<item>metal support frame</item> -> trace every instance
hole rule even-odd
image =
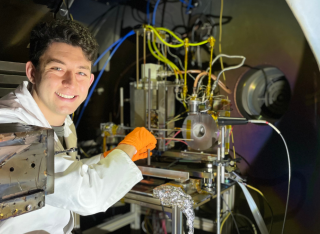
[[[182,212],[180,208],[176,206],[173,206],[172,209],[172,234],[183,234],[183,216]]]

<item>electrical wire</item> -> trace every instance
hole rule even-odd
[[[180,129],[179,131],[175,133],[175,135],[171,138],[175,138],[181,131]],[[173,139],[171,139],[164,145],[168,145]]]
[[[231,216],[233,219],[236,229],[238,234],[240,234],[238,227],[238,226],[234,217],[230,208],[227,203],[223,197],[223,195],[221,195],[222,200],[223,200],[227,207],[229,211]],[[221,230],[220,228],[220,232],[221,234]]]
[[[221,55],[222,51],[221,47],[222,33],[222,23],[223,7],[223,0],[221,0],[220,18],[219,23],[219,52]],[[222,56],[220,59],[221,69],[224,70],[223,61]],[[226,80],[224,72],[223,73],[224,81]]]
[[[82,108],[79,116],[77,120],[76,127],[77,128],[79,124],[86,107],[101,77],[105,69],[105,68],[119,47],[123,42],[124,41],[130,36],[135,34],[134,30],[132,30],[121,39],[116,46],[105,63],[98,76],[91,88],[86,100]],[[109,46],[108,50],[110,48]]]
[[[223,220],[221,224],[220,230],[220,234],[222,233],[223,227],[226,221],[229,217],[231,213],[230,211],[225,218]]]
[[[157,1],[154,8],[153,16],[152,25],[155,25],[156,14],[157,8],[160,2],[160,0],[157,0]]]
[[[221,74],[225,72],[226,71],[227,71],[239,68],[239,67],[243,66],[244,63],[246,59],[244,56],[233,55],[233,56],[228,55],[224,54],[219,54],[212,62],[211,66],[215,63],[217,59],[221,57],[234,58],[241,58],[242,60],[240,64],[233,66],[232,66],[225,68],[221,71],[220,72],[217,77],[216,81],[214,82],[212,86],[212,90],[211,91],[213,92],[217,85],[219,81]],[[209,67],[207,70],[208,71]]]
[[[289,196],[290,192],[291,178],[291,164],[290,157],[287,145],[285,140],[280,131],[272,124],[264,120],[248,120],[248,122],[253,123],[260,123],[267,124],[271,127],[279,134],[282,139],[286,149],[288,161],[288,174],[289,172],[288,179],[288,187],[286,203],[284,218],[284,220],[282,228],[282,234],[284,233],[285,225],[287,214],[288,208]]]
[[[273,211],[270,204],[266,198],[261,191],[254,187],[250,185],[243,183],[245,186],[255,191],[260,194],[267,204],[271,212],[271,222],[269,230],[269,232],[270,234],[272,229],[274,216]]]
[[[121,38],[119,39],[106,49],[97,59],[93,65],[94,66],[96,66],[99,61],[103,58],[105,54],[109,51],[115,46],[123,39]]]
[[[184,46],[185,44],[181,42],[180,44],[170,44],[167,42],[162,38],[154,27],[150,25],[146,25],[145,27],[153,31],[157,37],[158,37],[160,41],[169,47],[176,48],[178,48]],[[197,43],[189,43],[189,46],[198,46],[203,45],[207,43],[208,43],[207,39],[206,41],[204,41]],[[170,34],[174,34],[172,31]],[[168,31],[171,31],[167,29],[165,29]]]
[[[243,218],[247,220],[250,224],[251,225],[254,232],[254,234],[257,234],[257,230],[253,222],[246,216],[241,214],[235,213],[233,213],[234,216],[238,216]],[[268,233],[270,234],[270,232]]]
[[[150,0],[148,0],[147,3],[146,13],[147,19],[147,23],[150,24]]]

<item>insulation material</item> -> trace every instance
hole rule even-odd
[[[172,186],[168,185],[161,185],[153,189],[153,196],[160,199],[162,205],[171,206],[178,206],[186,217],[187,218],[188,234],[193,234],[194,232],[194,224],[195,214],[193,209],[193,205],[194,203],[190,195],[188,195],[179,187]]]

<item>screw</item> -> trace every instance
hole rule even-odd
[[[44,203],[45,202],[41,201],[38,203],[38,205],[40,208],[43,207]]]
[[[31,211],[32,209],[32,204],[31,206],[30,204],[26,206],[26,210],[28,211]]]

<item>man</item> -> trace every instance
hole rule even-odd
[[[55,151],[59,151],[76,146],[77,141],[75,127],[68,114],[73,113],[86,98],[88,90],[94,79],[94,75],[91,72],[91,66],[97,54],[97,43],[86,28],[74,22],[68,21],[54,21],[50,23],[43,23],[36,26],[31,33],[30,46],[30,60],[26,65],[26,74],[30,82],[25,82],[13,92],[0,99],[0,123],[11,123],[16,122],[55,129]],[[0,233],[60,233],[70,233],[73,227],[72,211],[81,215],[89,215],[99,212],[103,212],[124,196],[132,187],[142,179],[141,173],[131,159],[145,158],[147,150],[155,148],[156,140],[145,128],[137,128],[124,139],[116,149],[103,155],[98,155],[89,159],[79,160],[74,153],[62,153],[55,156],[55,189],[54,194],[46,196],[46,206],[39,210],[0,222]]]

